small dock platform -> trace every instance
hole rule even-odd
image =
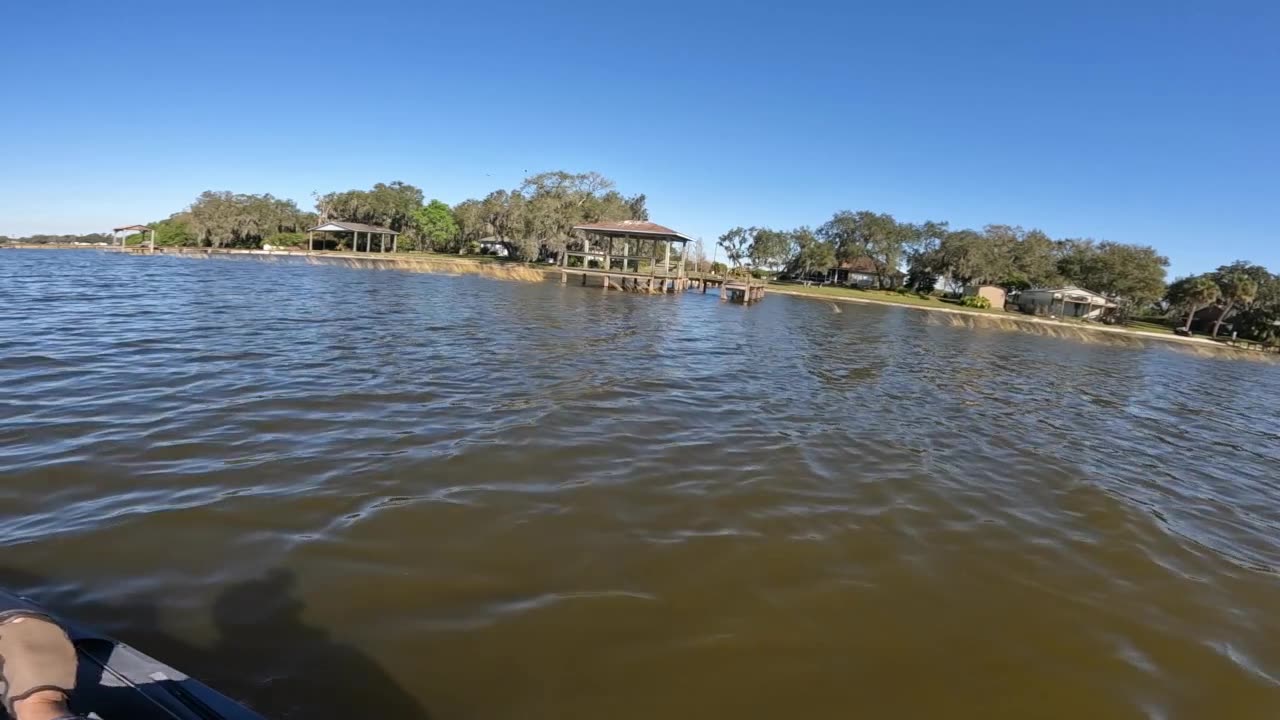
[[[721,300],[748,305],[764,300],[766,284],[736,281],[722,283],[720,289]]]
[[[605,291],[612,290],[650,294],[659,294],[689,292],[699,292],[703,294],[718,288],[721,300],[748,305],[760,302],[765,296],[765,284],[738,280],[730,280],[720,276],[684,276],[622,272],[617,270],[607,272],[599,269],[586,269],[579,267],[559,267],[560,284],[575,283],[584,287],[595,286]]]

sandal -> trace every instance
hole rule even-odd
[[[76,652],[67,633],[48,616],[24,610],[15,610],[0,613],[0,700],[11,717],[15,717],[14,704],[39,691],[57,691],[68,697],[75,685],[77,661]]]

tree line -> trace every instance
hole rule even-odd
[[[889,214],[866,211],[838,211],[822,225],[781,231],[763,227],[734,227],[719,238],[718,245],[736,269],[775,272],[795,278],[817,278],[843,263],[856,263],[875,277],[875,285],[884,289],[900,286],[927,295],[940,283],[956,291],[972,285],[997,285],[1010,292],[1032,288],[1072,285],[1103,294],[1118,302],[1121,320],[1136,316],[1177,317],[1185,333],[1191,331],[1194,320],[1207,308],[1217,308],[1208,332],[1216,337],[1227,323],[1238,336],[1263,342],[1280,342],[1280,277],[1252,262],[1238,261],[1209,272],[1178,279],[1166,285],[1167,258],[1150,246],[1080,238],[1054,239],[1041,230],[1001,224],[988,225],[980,229],[952,229],[947,221],[901,222]]]
[[[1243,336],[1263,340],[1276,337],[1280,318],[1280,279],[1261,266],[1242,261],[1165,285],[1168,259],[1149,246],[1080,238],[1054,239],[1041,230],[1001,224],[955,229],[944,221],[904,222],[885,212],[843,210],[819,225],[780,230],[764,227],[734,227],[717,239],[727,262],[737,269],[796,277],[818,277],[846,262],[868,270],[880,288],[902,287],[931,294],[939,284],[952,290],[985,283],[1013,290],[1070,284],[1107,295],[1120,305],[1124,315],[1177,315],[1186,330],[1206,307],[1219,308],[1214,334],[1227,322]],[[422,189],[403,182],[379,183],[370,188],[314,194],[314,210],[303,210],[294,200],[225,191],[205,191],[183,210],[150,225],[156,230],[156,244],[213,247],[301,246],[306,243],[305,229],[329,221],[350,221],[386,227],[401,233],[401,249],[464,254],[479,252],[482,239],[505,248],[512,259],[530,261],[559,257],[574,240],[572,226],[593,222],[648,219],[645,194],[623,195],[610,179],[598,173],[555,171],[530,175],[514,188],[497,190],[453,205],[427,197]],[[0,242],[62,243],[111,241],[108,234],[0,237]],[[704,271],[713,269],[699,241],[689,247],[691,267]],[[351,240],[338,235],[336,248]],[[127,241],[142,242],[137,234]]]
[[[1280,277],[1262,266],[1246,261],[1237,261],[1213,271],[1177,279],[1169,285],[1165,297],[1166,310],[1182,319],[1183,332],[1190,332],[1197,315],[1207,308],[1216,308],[1208,332],[1216,338],[1225,322],[1241,337],[1270,344],[1280,341]]]
[[[592,222],[649,219],[643,194],[627,196],[617,191],[613,181],[596,172],[576,173],[553,171],[528,176],[516,188],[495,190],[481,198],[467,199],[452,207],[439,199],[427,200],[422,189],[403,182],[379,183],[372,188],[315,194],[315,211],[303,211],[295,201],[262,195],[206,190],[188,208],[149,225],[156,230],[156,244],[219,247],[297,246],[305,243],[305,229],[328,221],[347,221],[387,227],[401,234],[400,245],[403,249],[454,253],[477,252],[480,240],[488,240],[507,249],[510,258],[529,261],[558,256],[573,239],[572,226]],[[344,247],[349,238],[340,238],[337,247]],[[142,236],[131,236],[129,242],[140,242]]]
[[[718,240],[734,266],[779,271],[795,277],[809,277],[845,263],[856,263],[868,269],[880,289],[902,286],[927,294],[940,282],[955,289],[973,285],[998,285],[1010,291],[1072,283],[1104,294],[1136,308],[1161,299],[1168,260],[1152,247],[1076,238],[1054,240],[1041,230],[1008,225],[988,225],[981,229],[951,229],[948,222],[930,221],[915,223],[899,221],[889,214],[864,211],[840,211],[815,229],[807,226],[787,231],[756,227],[731,229]]]
[[[91,233],[82,235],[70,234],[36,234],[28,236],[14,237],[0,235],[0,244],[30,244],[34,245],[83,243],[84,244],[100,244],[109,243],[114,239],[110,233]]]

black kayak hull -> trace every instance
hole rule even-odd
[[[123,643],[67,620],[24,598],[0,590],[0,612],[19,609],[42,613],[53,617],[66,629],[76,647],[79,658],[76,687],[71,699],[72,710],[82,715],[110,720],[264,720],[261,716],[203,684]]]

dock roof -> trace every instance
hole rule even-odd
[[[574,230],[586,232],[599,235],[621,237],[654,237],[679,242],[689,242],[693,239],[669,228],[649,221],[632,220],[592,223],[574,226]]]
[[[360,223],[341,221],[330,221],[309,229],[309,231],[344,232],[357,232],[398,235],[397,231],[388,228]]]

